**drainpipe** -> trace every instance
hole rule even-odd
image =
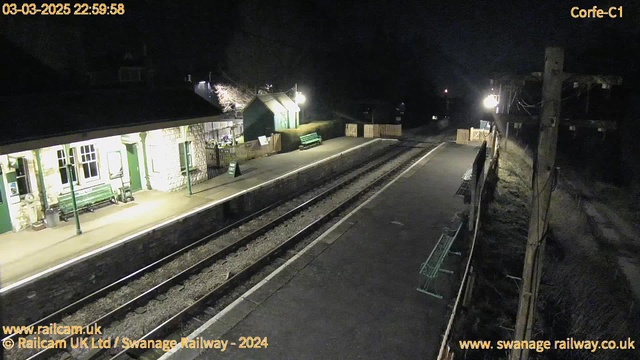
[[[64,150],[66,159],[67,173],[69,177],[70,190],[72,197],[72,202],[74,213],[76,228],[76,234],[81,236],[82,232],[80,225],[78,212],[76,198],[74,188],[74,183],[72,173],[72,166],[74,166],[70,163],[69,154],[69,145],[65,143]]]
[[[188,158],[188,144],[187,137],[189,125],[185,125],[181,127],[184,144],[183,149],[184,147],[184,158],[187,181],[188,193],[190,197],[192,194],[191,182],[190,175],[190,170]]]
[[[146,186],[147,190],[152,190],[152,187],[150,183],[150,178],[148,168],[147,156],[146,143],[146,139],[148,134],[145,132],[141,132],[140,135],[143,150],[143,154],[144,166],[145,174]]]
[[[188,193],[191,197],[192,194],[191,183],[190,174],[190,170],[188,158],[188,141],[184,141],[184,155],[187,179]]]
[[[40,150],[41,149],[36,149],[35,151],[36,161],[38,169],[38,179],[39,185],[41,192],[41,196],[43,204],[45,210],[49,208],[48,202],[44,179],[41,161]]]

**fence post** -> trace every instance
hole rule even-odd
[[[217,167],[215,168],[220,168],[220,152],[217,142],[214,146],[214,152],[216,160],[215,166]]]

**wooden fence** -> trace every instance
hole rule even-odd
[[[398,137],[402,136],[402,129],[401,125],[383,124],[364,124],[364,138],[373,138],[390,136],[393,137]]]
[[[457,129],[456,143],[459,144],[463,144],[465,145],[469,143],[470,135],[470,134],[469,130],[465,129]]]
[[[358,135],[358,128],[357,124],[355,124],[349,123],[345,125],[345,136],[350,137],[357,137]]]
[[[367,138],[377,138],[381,136],[380,133],[380,126],[377,124],[365,124],[364,127],[364,137]]]
[[[480,129],[470,128],[470,136],[469,140],[472,142],[476,141],[479,142],[487,141],[487,143],[492,143],[491,139],[492,133],[491,131],[488,131],[484,129]]]
[[[389,136],[398,137],[402,136],[402,126],[400,125],[386,124],[380,124],[380,135],[383,136]]]
[[[476,142],[481,143],[485,141],[489,144],[494,144],[495,131],[491,131],[480,129],[470,128],[469,130],[465,129],[457,129],[456,143],[461,144],[468,144],[471,142]]]
[[[262,146],[258,140],[249,141],[242,144],[220,148],[210,147],[206,147],[207,155],[207,162],[208,168],[212,169],[227,168],[232,161],[244,161],[276,153],[281,151],[281,134],[276,133],[271,137],[267,138],[268,143]],[[218,173],[215,171],[209,171],[209,178]]]

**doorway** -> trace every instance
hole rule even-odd
[[[142,190],[142,186],[139,165],[137,145],[135,144],[126,144],[128,166],[130,179],[130,188],[132,192],[134,192]]]
[[[7,232],[12,230],[12,226],[11,221],[8,204],[7,193],[6,194],[3,178],[2,171],[0,168],[0,234]]]

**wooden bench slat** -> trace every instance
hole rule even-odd
[[[314,132],[315,133],[308,134],[301,136],[300,135],[301,147],[302,147],[313,144],[320,143],[322,142],[322,137],[316,133]]]
[[[75,191],[77,208],[80,209],[105,201],[115,199],[115,195],[110,184],[103,184]],[[61,217],[63,217],[67,214],[73,212],[73,199],[71,193],[70,193],[59,196],[58,203],[61,213]]]

